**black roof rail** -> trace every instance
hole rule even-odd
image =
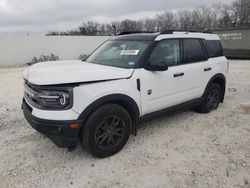
[[[117,35],[126,35],[130,34],[143,33],[156,33],[153,31],[124,31],[126,32],[122,32]]]
[[[198,33],[196,32],[201,33],[210,33],[211,35],[211,32],[206,30],[163,30],[165,31],[161,31],[160,34],[173,34],[173,32],[182,32],[191,33],[189,32]]]

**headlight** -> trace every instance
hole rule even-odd
[[[72,107],[73,101],[73,89],[69,87],[63,87],[43,86],[38,86],[30,85],[32,84],[26,82],[24,85],[25,91],[24,96],[27,101],[36,108],[50,110],[64,110],[69,109]]]
[[[39,98],[40,104],[41,105],[44,107],[53,108],[58,109],[65,108],[70,105],[70,93],[65,91],[41,91],[43,92],[39,93],[37,97]]]

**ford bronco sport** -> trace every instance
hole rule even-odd
[[[102,158],[110,156],[118,152],[126,143],[131,133],[136,135],[137,125],[143,117],[160,112],[178,107],[194,107],[198,112],[207,113],[217,108],[219,103],[223,102],[225,92],[226,76],[228,68],[228,61],[223,55],[221,44],[217,35],[207,33],[186,31],[167,31],[159,33],[129,33],[113,37],[104,43],[98,48],[84,61],[77,60],[71,61],[44,62],[33,65],[23,73],[25,90],[22,108],[26,119],[32,127],[49,138],[59,147],[74,148],[80,142],[87,152],[97,157]]]

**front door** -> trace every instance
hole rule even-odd
[[[159,42],[150,56],[149,61],[150,64],[161,64],[163,63],[169,66],[168,70],[164,71],[151,71],[144,69],[140,69],[141,87],[141,95],[142,113],[143,115],[148,113],[153,112],[175,105],[179,104],[185,101],[185,95],[187,78],[186,75],[185,65],[181,65],[181,54],[180,41],[177,39],[171,39],[169,40],[164,40]]]

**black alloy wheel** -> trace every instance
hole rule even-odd
[[[99,124],[97,126],[95,137],[95,141],[97,145],[98,145],[104,149],[109,150],[113,148],[115,146],[119,144],[124,136],[125,133],[126,135],[126,130],[125,123],[120,116],[110,116],[106,118]]]
[[[121,105],[110,103],[112,104],[106,104],[97,108],[87,119],[85,123],[82,126],[80,137],[81,143],[83,147],[87,152],[96,157],[101,158],[108,157],[116,153],[121,150],[126,143],[130,135],[132,125],[130,116],[127,110],[125,110]]]
[[[209,113],[211,111],[216,110],[219,105],[221,101],[222,91],[221,87],[220,85],[216,83],[211,83],[207,88],[203,96],[203,100],[201,104],[195,108],[195,110],[201,113]]]
[[[214,89],[210,91],[209,95],[208,95],[206,103],[207,107],[208,110],[211,111],[215,109],[216,109],[219,104],[220,100],[220,94],[218,89],[216,88],[214,88]]]

